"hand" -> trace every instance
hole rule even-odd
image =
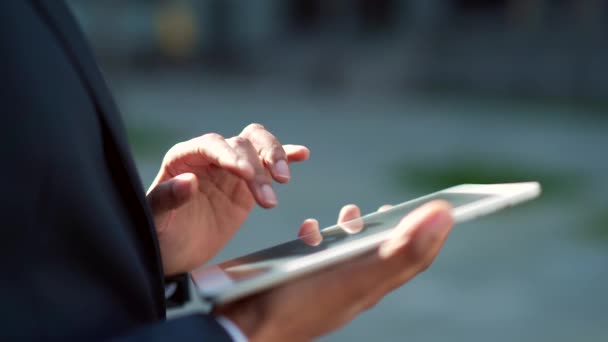
[[[309,159],[309,149],[299,145],[283,145],[260,124],[250,124],[237,136],[227,139],[217,134],[207,134],[176,145],[167,152],[157,176],[146,196],[152,210],[158,237],[165,275],[187,272],[207,262],[224,246],[246,219],[256,203],[265,208],[271,208],[278,204],[271,180],[286,184],[290,179],[289,163]]]
[[[405,217],[394,230],[392,236],[373,251],[355,259],[297,279],[257,295],[215,309],[215,313],[223,315],[233,321],[251,341],[307,341],[328,333],[346,324],[361,312],[372,307],[389,292],[402,285],[429,266],[439,251],[450,231],[453,224],[449,204],[443,201],[434,201],[424,205]],[[341,211],[340,222],[359,216],[358,208],[348,207]],[[312,221],[306,221],[302,226],[308,235],[318,232],[318,224]]]

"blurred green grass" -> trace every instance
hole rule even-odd
[[[425,191],[434,191],[456,185],[469,183],[478,184],[503,183],[514,182],[537,181],[541,183],[543,190],[543,197],[554,198],[559,196],[576,192],[583,182],[583,177],[575,173],[562,170],[549,169],[535,165],[526,164],[515,161],[493,160],[483,157],[477,158],[457,158],[445,161],[431,163],[422,161],[402,163],[393,168],[393,177],[397,186],[415,188]]]
[[[583,203],[587,200],[581,195],[581,189],[589,185],[582,174],[561,170],[551,169],[537,165],[513,161],[500,161],[479,157],[473,158],[454,159],[440,162],[417,162],[409,160],[391,168],[393,182],[395,186],[404,189],[415,189],[425,193],[439,190],[456,185],[469,183],[480,184],[532,181],[539,181],[543,189],[543,193],[540,199],[526,204],[525,208],[531,208],[545,201],[550,201],[554,203]],[[572,237],[584,241],[598,243],[604,246],[608,241],[608,209],[584,209],[574,213],[581,223],[577,228],[572,230]],[[555,204],[555,210],[565,210],[561,204]]]
[[[608,211],[605,209],[600,209],[586,218],[588,223],[583,225],[583,229],[581,231],[581,237],[591,243],[600,244],[603,248],[607,242],[608,244]]]

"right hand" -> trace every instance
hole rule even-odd
[[[403,218],[393,232],[392,236],[375,250],[354,259],[300,278],[240,301],[216,308],[215,313],[223,315],[233,321],[251,341],[307,341],[326,334],[346,324],[363,311],[372,307],[388,293],[402,285],[427,268],[434,259],[447,237],[453,224],[450,205],[443,201],[433,201],[422,206]],[[339,224],[359,216],[358,207],[343,208],[340,215]],[[318,230],[318,225],[314,221],[306,220],[300,232],[304,229],[308,234]]]
[[[307,160],[310,152],[304,145],[283,145],[274,135],[260,124],[250,124],[237,136],[227,139],[213,132],[178,144],[167,152],[157,176],[150,188],[147,197],[153,216],[162,259],[165,276],[188,272],[208,261],[216,255],[236,232],[249,215],[256,203],[265,208],[271,208],[277,205],[277,199],[271,182],[287,183],[290,179],[290,163]]]

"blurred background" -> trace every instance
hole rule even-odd
[[[432,268],[344,328],[322,339],[326,341],[574,341],[608,341],[608,163],[608,65],[608,0],[203,0],[197,1],[69,0],[92,44],[124,116],[144,186],[151,182],[166,150],[177,142],[209,131],[233,136],[250,122],[263,123],[285,143],[300,143],[311,147],[311,161],[293,167],[293,182],[277,187],[280,204],[274,211],[257,210],[216,261],[241,255],[294,237],[303,219],[317,217],[323,226],[333,224],[341,206],[354,201],[367,213],[386,203],[396,203],[455,184],[539,180],[544,186],[544,195],[534,202],[456,227]],[[186,311],[202,310],[197,300],[187,306]]]

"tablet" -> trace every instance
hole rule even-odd
[[[469,184],[459,185],[399,204],[386,211],[372,213],[355,220],[328,227],[321,230],[321,238],[314,243],[302,237],[212,266],[204,266],[192,272],[191,276],[198,292],[203,299],[212,304],[221,304],[233,301],[269,288],[297,277],[349,259],[375,248],[387,238],[391,231],[405,215],[426,202],[442,199],[453,205],[452,213],[455,223],[460,223],[537,197],[540,193],[540,184],[533,182],[503,184]]]

